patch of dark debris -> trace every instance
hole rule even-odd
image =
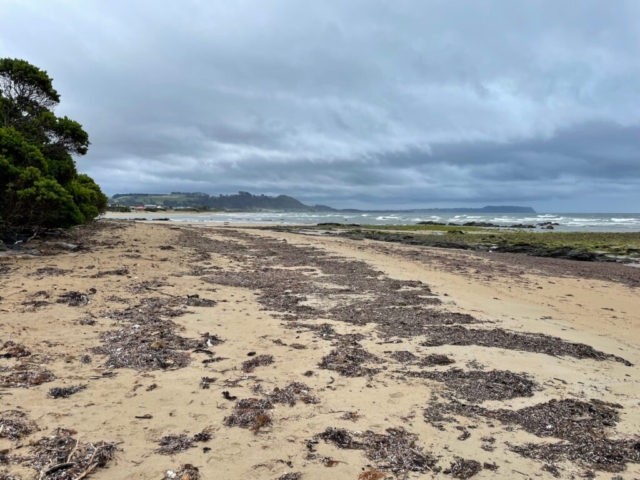
[[[617,356],[601,352],[585,344],[569,342],[560,338],[538,333],[521,333],[511,332],[500,328],[488,329],[470,329],[460,326],[434,326],[425,331],[427,340],[420,345],[429,347],[447,345],[469,346],[473,345],[485,347],[540,353],[556,357],[569,356],[580,359],[591,359],[599,361],[614,360],[628,366],[633,366],[629,361]]]
[[[404,350],[405,351],[385,352],[390,354],[388,355],[395,360],[401,363],[406,363],[415,361],[418,357],[412,353],[408,351]]]
[[[2,353],[0,353],[0,357],[7,359],[12,358],[22,358],[27,357],[31,355],[31,351],[26,347],[13,341],[7,340],[0,348],[2,349]]]
[[[78,432],[58,427],[51,435],[44,437],[32,444],[29,457],[20,457],[22,463],[32,467],[41,472],[39,478],[50,480],[67,480],[84,478],[97,469],[105,468],[110,461],[114,459],[117,448],[115,443],[103,442],[82,442],[72,436]]]
[[[172,434],[164,436],[158,441],[159,447],[156,452],[163,455],[172,455],[186,450],[195,446],[194,444],[198,442],[208,442],[212,437],[212,429],[208,427],[193,436],[189,436],[185,433],[179,434]]]
[[[327,355],[323,357],[319,365],[320,368],[335,371],[341,375],[347,377],[353,377],[372,376],[379,372],[379,369],[374,369],[363,365],[368,362],[381,362],[381,359],[366,351],[363,347],[356,343],[342,345],[341,347],[333,350]]]
[[[191,464],[183,464],[177,471],[167,470],[162,480],[201,480],[202,476],[200,473],[198,468]]]
[[[258,355],[242,363],[242,368],[243,372],[248,373],[253,372],[257,366],[266,366],[272,364],[274,361],[274,357],[271,355]]]
[[[102,278],[108,276],[124,276],[129,275],[130,272],[129,272],[128,268],[119,268],[121,269],[116,269],[107,271],[103,271],[97,272],[97,273],[90,276],[92,278]]]
[[[444,388],[451,392],[454,397],[461,398],[474,403],[481,403],[488,400],[506,400],[519,397],[531,397],[538,385],[524,374],[517,374],[510,371],[495,370],[491,371],[465,371],[456,367],[445,371],[423,371],[417,372],[395,371],[409,377],[428,379],[444,383]]]
[[[57,303],[66,304],[73,307],[84,306],[88,305],[90,302],[90,296],[81,292],[73,291],[69,291],[71,292],[66,292],[60,295],[56,302]]]
[[[311,395],[310,391],[311,389],[305,384],[298,382],[292,382],[283,388],[276,387],[270,392],[264,392],[261,387],[261,384],[257,384],[258,388],[254,389],[256,393],[262,393],[272,404],[285,404],[291,407],[296,406],[297,399],[306,404],[317,404],[321,401],[315,396]]]
[[[444,366],[449,365],[454,363],[456,361],[447,356],[442,354],[430,354],[421,358],[417,363],[419,366],[423,367]]]
[[[0,375],[0,387],[7,388],[28,388],[52,381],[56,378],[52,372],[37,365],[25,363],[16,365],[12,367],[5,367],[0,371],[7,374]]]
[[[360,450],[364,451],[366,458],[373,462],[378,469],[391,472],[397,475],[407,476],[411,472],[423,473],[441,471],[437,464],[438,460],[429,453],[423,453],[422,447],[417,444],[418,437],[402,428],[388,428],[385,434],[378,434],[371,431],[359,432],[354,432],[344,429],[330,427],[320,434],[316,435],[314,439],[334,444],[337,448]],[[308,449],[313,450],[313,442],[308,442]]]
[[[269,399],[247,398],[237,402],[231,415],[224,418],[224,424],[229,427],[238,427],[248,429],[257,434],[263,428],[272,425],[272,417],[269,411],[273,409],[273,404]]]
[[[72,270],[67,270],[54,267],[43,267],[37,269],[33,272],[26,276],[38,276],[42,277],[49,276],[60,276],[69,274]]]
[[[87,385],[80,384],[82,385],[78,385],[70,387],[55,387],[50,389],[47,396],[54,399],[63,398],[67,398],[74,394],[87,388]]]
[[[24,412],[17,410],[7,410],[0,413],[0,438],[5,438],[14,441],[19,440],[38,430],[36,423],[28,419],[26,414]]]
[[[454,401],[447,404],[431,405],[425,412],[425,420],[430,423],[445,421],[456,421],[454,417],[443,415],[453,415],[469,417],[483,417],[493,420],[497,420],[506,425],[516,425],[528,432],[543,438],[551,437],[563,440],[558,443],[541,443],[510,446],[511,450],[523,456],[551,464],[568,460],[585,467],[611,472],[623,471],[626,467],[626,463],[640,463],[640,438],[612,439],[606,435],[618,423],[620,405],[596,400],[585,402],[572,399],[554,400],[517,410],[509,410],[505,409],[491,410],[475,405],[464,404]]]
[[[454,462],[452,462],[449,468],[442,472],[449,475],[456,479],[466,479],[470,478],[474,476],[481,471],[483,467],[478,461],[474,460],[469,460],[461,458],[456,458]]]

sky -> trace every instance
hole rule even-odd
[[[243,192],[290,195],[310,204],[320,203],[343,208],[396,208],[501,205],[524,205],[548,212],[640,212],[640,0],[321,0],[183,0],[176,2],[145,0],[0,0],[0,57],[22,58],[49,72],[62,99],[56,112],[81,122],[93,143],[87,155],[77,159],[78,169],[91,175],[107,193],[197,191],[213,194]]]

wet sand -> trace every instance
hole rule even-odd
[[[116,442],[116,457],[89,472],[91,478],[158,479],[188,463],[196,467],[204,479],[276,479],[300,472],[303,479],[340,478],[492,478],[576,478],[593,473],[596,478],[640,478],[633,443],[639,430],[640,298],[636,289],[608,273],[609,264],[589,266],[598,272],[591,274],[564,260],[549,267],[535,259],[488,255],[234,227],[112,222],[68,240],[86,244],[79,252],[50,251],[46,244],[37,247],[52,255],[0,257],[0,330],[7,358],[0,359],[2,418],[17,409],[39,429],[15,438],[0,438],[8,463],[1,469],[33,479],[58,462],[34,468],[33,442],[52,435],[58,427],[74,430],[77,443]],[[574,456],[575,446],[604,445],[623,455],[594,462],[593,447]],[[44,383],[24,388],[16,384],[15,372],[51,372],[36,378]],[[185,433],[188,448],[175,452],[163,450],[160,442],[175,446],[166,436]],[[50,388],[87,385],[65,398],[50,398]],[[561,441],[568,447],[562,455],[544,446]],[[526,407],[542,408],[532,422]],[[31,355],[19,355],[16,345],[25,347]],[[529,444],[543,444],[541,455]],[[454,363],[437,364],[444,356]]]

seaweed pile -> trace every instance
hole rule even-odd
[[[237,402],[231,415],[224,418],[224,424],[229,427],[238,427],[248,429],[257,434],[260,429],[272,424],[272,418],[269,411],[273,409],[273,403],[268,399],[247,398]]]
[[[31,355],[31,351],[23,345],[19,344],[10,340],[8,340],[0,347],[3,351],[3,353],[0,353],[0,357],[8,359],[11,358],[17,358],[15,359],[26,357]]]
[[[200,473],[198,468],[193,465],[189,464],[183,464],[178,471],[167,470],[162,480],[200,480],[202,477]]]
[[[242,363],[242,372],[249,373],[254,371],[256,367],[261,366],[266,366],[272,364],[274,361],[274,357],[271,355],[258,355]]]
[[[559,338],[539,333],[520,333],[508,331],[501,328],[485,329],[470,329],[460,326],[434,326],[423,332],[428,339],[420,345],[425,346],[437,346],[448,345],[469,346],[474,345],[483,347],[498,348],[544,354],[557,357],[570,356],[579,359],[591,359],[599,361],[612,360],[622,363],[627,366],[633,366],[629,361],[617,356],[601,352],[585,344],[569,342]]]
[[[454,363],[456,361],[447,356],[442,354],[430,354],[423,357],[418,361],[418,365],[423,367],[444,366],[449,365]]]
[[[425,473],[429,471],[436,472],[440,470],[436,465],[438,460],[429,453],[423,453],[422,448],[416,444],[418,436],[410,433],[401,427],[387,429],[385,434],[377,434],[371,431],[359,432],[351,432],[345,429],[328,427],[323,433],[315,435],[314,439],[332,443],[339,448],[348,449],[363,450],[367,458],[376,464],[377,468],[384,471],[390,471],[397,475],[407,475],[411,472]]]
[[[37,441],[31,447],[29,456],[24,462],[40,471],[40,478],[51,480],[68,480],[84,478],[97,468],[104,468],[114,458],[116,451],[116,444],[102,441],[84,443],[73,437],[78,432],[58,427],[52,434]]]
[[[55,301],[58,303],[66,304],[73,307],[84,306],[88,305],[90,302],[89,296],[83,293],[75,291],[69,291],[71,292],[66,292],[59,296],[59,298]]]
[[[474,460],[469,460],[461,458],[456,458],[454,462],[452,462],[449,468],[442,472],[449,475],[456,479],[466,479],[470,478],[474,476],[481,471],[483,467],[478,461]]]
[[[407,376],[432,380],[444,383],[444,387],[458,397],[474,403],[481,403],[488,400],[506,400],[518,397],[531,397],[538,384],[523,374],[517,374],[510,371],[495,370],[491,371],[465,371],[455,368],[444,371],[426,371],[416,372],[396,371]]]
[[[509,425],[517,425],[524,430],[542,438],[554,437],[563,441],[558,443],[541,443],[510,446],[511,450],[523,456],[551,464],[563,460],[568,460],[598,470],[613,472],[623,471],[626,467],[626,463],[640,463],[640,438],[624,439],[612,439],[607,436],[607,432],[615,426],[619,420],[620,405],[596,400],[585,402],[572,399],[554,400],[517,410],[498,409],[491,410],[475,405],[469,405],[456,402],[433,405],[425,410],[425,421],[436,424],[440,421],[457,421],[452,417],[443,417],[447,414],[469,417],[483,417]]]
[[[273,404],[285,404],[291,407],[296,406],[297,399],[306,404],[316,404],[320,402],[318,398],[312,395],[311,395],[309,386],[299,382],[292,382],[283,388],[276,387],[271,393],[265,393],[266,398]]]
[[[48,393],[48,397],[53,399],[62,398],[67,398],[72,395],[87,388],[87,385],[82,384],[77,386],[67,387],[55,387],[50,389]]]
[[[159,447],[156,452],[163,455],[171,455],[188,449],[194,447],[194,443],[199,442],[206,442],[212,439],[211,427],[207,427],[199,433],[189,437],[186,433],[178,434],[172,434],[164,436],[158,441]]]
[[[7,410],[0,413],[0,438],[5,438],[16,441],[31,434],[38,429],[36,423],[28,419],[26,414],[24,412],[17,410]]]
[[[50,371],[39,366],[32,364],[25,363],[23,364],[18,364],[11,368],[4,367],[1,371],[4,372],[12,372],[6,375],[0,375],[0,387],[7,388],[27,388],[40,385],[54,380],[55,378],[54,374]]]
[[[107,368],[130,368],[138,370],[160,370],[183,368],[192,361],[188,350],[201,349],[222,343],[218,337],[206,334],[200,339],[188,339],[177,334],[178,325],[166,317],[173,318],[186,314],[186,310],[172,308],[176,305],[183,306],[189,302],[188,298],[179,297],[171,298],[143,298],[137,306],[105,314],[110,318],[131,324],[120,329],[106,332],[101,335],[102,346],[91,348],[92,353],[108,356],[106,363]]]
[[[347,377],[358,377],[375,375],[380,370],[363,366],[366,362],[381,362],[379,358],[368,352],[357,343],[343,345],[339,348],[333,350],[327,355],[323,357],[319,365],[319,368],[336,371],[341,375]]]

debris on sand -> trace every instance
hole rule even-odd
[[[224,424],[229,427],[237,427],[249,429],[256,433],[262,428],[271,425],[272,421],[272,417],[268,411],[273,409],[273,405],[271,401],[267,399],[247,398],[237,402],[231,415],[224,418]]]
[[[469,417],[479,416],[499,421],[508,425],[517,425],[526,431],[539,437],[551,437],[563,440],[559,443],[542,443],[511,446],[511,450],[523,456],[551,464],[568,460],[593,469],[618,473],[626,468],[626,463],[640,463],[640,439],[609,439],[606,433],[618,423],[621,405],[595,400],[587,402],[572,399],[554,400],[517,410],[498,409],[491,410],[475,405],[469,405],[454,401],[448,404],[435,405],[425,410],[425,420],[429,422],[440,421],[455,421],[454,417],[446,418],[443,414],[450,414]]]
[[[186,302],[186,306],[197,307],[213,307],[218,304],[216,301],[208,299],[201,298],[197,293],[193,295],[187,295]]]
[[[279,480],[300,480],[302,477],[302,473],[298,472],[292,472],[284,474],[277,479]]]
[[[429,354],[422,358],[418,361],[418,365],[423,367],[444,366],[449,365],[455,363],[455,361],[447,356],[442,354]]]
[[[29,274],[26,276],[60,276],[69,274],[72,271],[53,267],[44,267],[40,268]]]
[[[62,398],[67,398],[72,395],[87,388],[87,385],[82,384],[77,386],[67,387],[55,387],[50,389],[48,393],[48,397],[53,399]]]
[[[36,423],[28,419],[26,414],[24,412],[17,410],[7,410],[0,413],[0,438],[6,438],[15,441],[29,435],[38,429]]]
[[[347,377],[353,377],[372,376],[380,371],[376,369],[364,367],[363,364],[367,362],[381,362],[379,358],[368,352],[356,342],[355,344],[344,345],[337,349],[332,350],[329,354],[323,358],[319,365],[319,368],[336,371],[341,375]]]
[[[167,470],[162,480],[200,480],[202,477],[200,473],[198,468],[190,464],[183,464],[178,471]]]
[[[90,302],[89,296],[83,293],[75,291],[69,291],[71,292],[66,292],[59,296],[58,300],[56,300],[56,303],[66,304],[73,307],[84,306],[88,305]]]
[[[412,353],[406,350],[402,351],[397,351],[390,353],[390,357],[397,361],[401,363],[406,363],[410,362],[415,361],[418,357]]]
[[[61,428],[57,428],[52,435],[44,437],[33,444],[30,451],[31,455],[27,458],[27,463],[38,470],[40,474],[39,478],[50,480],[67,480],[85,478],[96,469],[105,467],[114,457],[117,448],[115,443],[102,442],[91,442],[83,443],[72,436],[78,432]]]
[[[91,278],[101,278],[107,276],[124,276],[129,275],[129,270],[126,268],[122,268],[120,269],[116,269],[108,271],[102,271],[92,275],[91,274]]]
[[[242,368],[243,372],[248,373],[253,372],[257,366],[262,366],[271,365],[274,361],[274,357],[271,355],[258,355],[242,363]]]
[[[296,343],[292,343],[290,346],[291,348],[299,350],[303,350],[308,348],[307,346],[302,344]]]
[[[185,433],[179,434],[172,434],[162,437],[159,442],[160,448],[157,449],[156,452],[163,455],[171,455],[192,448],[196,442],[206,442],[212,439],[211,427],[207,427],[201,432],[193,436],[189,436]]]
[[[371,431],[361,432],[351,432],[345,429],[333,428],[329,427],[323,433],[316,435],[314,439],[321,439],[343,449],[350,449],[363,450],[367,458],[376,464],[377,469],[392,472],[397,475],[406,475],[410,472],[419,472],[423,473],[429,471],[437,472],[441,470],[436,466],[438,460],[429,453],[423,453],[421,448],[416,443],[418,436],[410,433],[401,427],[386,429],[387,434],[377,434]]]
[[[344,413],[344,415],[340,417],[341,419],[355,422],[356,421],[360,418],[360,416],[359,412],[355,411],[349,411]]]
[[[481,403],[487,400],[505,400],[520,397],[531,397],[537,386],[536,382],[530,379],[524,374],[517,374],[510,371],[495,370],[491,371],[464,371],[458,368],[453,368],[446,371],[427,371],[413,372],[395,371],[407,376],[421,378],[443,382],[446,389],[452,392],[454,396],[461,398],[474,403]]]
[[[7,388],[27,388],[40,385],[54,380],[55,378],[54,374],[50,371],[34,365],[28,364],[20,364],[22,365],[17,365],[11,369],[12,373],[0,376],[0,387]]]
[[[560,338],[538,333],[520,333],[508,331],[501,328],[485,329],[470,329],[460,326],[434,326],[423,332],[427,335],[427,339],[421,346],[434,346],[449,345],[468,346],[475,345],[485,347],[540,353],[556,357],[569,356],[580,359],[591,359],[599,361],[614,360],[628,366],[633,366],[629,361],[617,356],[601,352],[585,344],[569,342]]]
[[[321,401],[316,397],[310,394],[310,388],[304,384],[299,382],[292,382],[282,389],[277,387],[270,393],[265,394],[268,399],[273,403],[277,403],[289,405],[291,407],[295,406],[297,400],[299,400],[306,404],[317,404]]]
[[[379,470],[375,469],[370,469],[372,470],[367,470],[360,473],[358,477],[358,480],[383,480],[386,478],[386,474],[385,474]]]
[[[0,357],[8,359],[11,358],[21,358],[26,357],[31,355],[31,351],[23,345],[14,342],[9,340],[0,347],[3,351],[3,353],[0,353]]]
[[[210,388],[210,384],[214,383],[218,379],[214,377],[202,377],[200,383],[200,388],[204,389],[208,389]]]
[[[468,460],[461,458],[456,458],[454,462],[452,462],[450,467],[442,472],[448,474],[457,479],[467,479],[472,477],[482,470],[482,465],[478,461],[474,460]]]

